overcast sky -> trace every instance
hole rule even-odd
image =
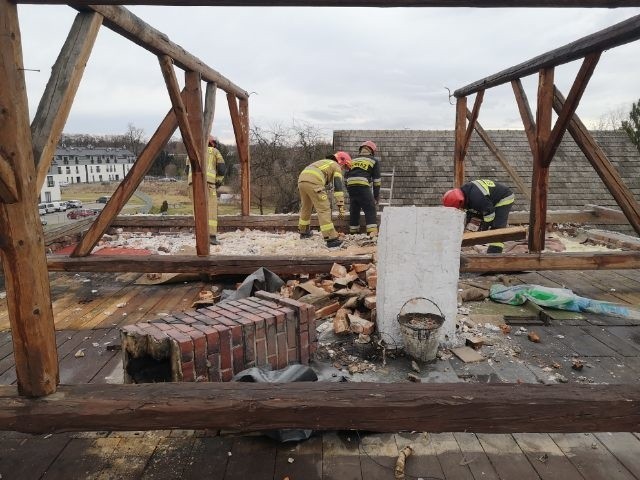
[[[455,89],[640,13],[640,9],[447,9],[407,8],[388,9],[356,8],[129,7],[135,14],[250,93],[251,124],[266,127],[304,122],[318,127],[329,138],[335,129],[453,129],[456,108],[450,104],[445,87]],[[149,137],[171,106],[156,56],[103,27],[99,34],[64,132],[68,133],[123,134],[131,122]],[[18,5],[25,67],[40,72],[26,71],[30,111],[33,117],[52,67],[77,12],[66,6]],[[577,112],[589,127],[597,125],[603,115],[625,109],[640,98],[640,41],[604,53]],[[479,120],[485,129],[522,129],[511,87],[507,85],[487,90]],[[225,142],[234,142],[224,92],[219,91],[213,132]],[[556,83],[566,95],[581,62],[556,67]],[[523,80],[531,102],[535,97],[536,75]]]

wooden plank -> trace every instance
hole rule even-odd
[[[48,264],[51,271],[79,271],[102,272],[116,272],[125,271],[147,273],[207,273],[215,275],[228,274],[246,274],[253,273],[257,268],[265,267],[279,274],[295,272],[304,273],[327,273],[335,262],[347,266],[353,263],[365,263],[371,260],[371,256],[325,257],[259,256],[214,256],[202,257],[190,255],[160,256],[127,256],[123,255],[113,256],[93,256],[78,258],[72,258],[60,255],[50,255]],[[637,256],[640,260],[640,251]]]
[[[560,341],[576,352],[582,357],[607,357],[617,355],[614,350],[590,335],[585,331],[578,327],[568,326],[556,326],[552,327],[540,327],[539,329],[547,333],[547,335],[565,335]]]
[[[536,127],[536,147],[534,151],[530,212],[529,232],[528,241],[529,251],[533,253],[539,253],[543,251],[545,246],[547,201],[549,176],[549,166],[544,164],[544,154],[551,132],[553,88],[554,78],[554,69],[541,70],[539,76]]]
[[[496,471],[500,477],[506,479],[518,478],[520,480],[538,480],[539,477],[514,439],[511,435],[477,434],[478,439]]]
[[[103,4],[133,5],[204,6],[284,6],[288,7],[295,6],[307,7],[311,6],[326,7],[466,7],[486,8],[551,7],[574,8],[611,8],[640,6],[640,0],[519,0],[516,4],[511,0],[274,0],[142,0],[102,0]],[[65,0],[18,0],[17,3],[36,4],[66,4]],[[91,0],[75,0],[74,5],[86,7],[92,5]]]
[[[82,343],[76,348],[79,348],[60,360],[61,378],[61,382],[66,384],[89,383],[104,366],[108,362],[116,355],[120,356],[122,352],[116,351],[108,351],[103,344],[108,340],[112,344],[119,344],[119,332],[115,329],[101,329],[85,332]],[[82,351],[83,356],[77,357],[75,355],[78,351]],[[97,348],[94,344],[98,344]]]
[[[445,478],[453,478],[463,480],[473,480],[473,475],[466,461],[465,457],[452,433],[436,433],[430,435],[432,443]]]
[[[609,191],[616,201],[632,226],[637,233],[640,234],[640,207],[633,194],[627,186],[622,178],[607,157],[606,153],[598,144],[578,117],[574,114],[569,124],[568,129],[571,135],[588,160],[596,171]],[[564,98],[556,87],[554,94],[553,104],[555,111],[561,111],[564,104]]]
[[[582,476],[551,438],[547,433],[514,433],[513,437],[532,465],[542,480],[555,480],[559,479],[568,480],[585,480]]]
[[[467,108],[467,97],[457,98],[456,105],[455,141],[454,152],[454,187],[460,187],[464,184],[465,178],[464,159],[465,153],[464,148],[464,144],[467,126],[466,114]]]
[[[322,459],[323,455],[322,446],[322,436],[313,436],[307,440],[293,443],[290,442],[278,444],[277,450],[274,479],[282,479],[287,477],[291,479],[322,480]],[[293,462],[288,461],[291,458]]]
[[[557,434],[553,433],[550,436],[561,449],[565,455],[587,480],[593,479],[622,480],[635,480],[635,478],[603,445],[593,434]]]
[[[179,478],[188,478],[182,477],[182,473],[190,458],[195,440],[194,438],[161,438],[144,471],[140,478],[144,480],[173,480]]]
[[[104,467],[108,466],[121,439],[108,437],[106,438],[72,438],[67,444],[55,461],[47,469],[45,478],[55,480],[64,480],[72,478],[77,478],[79,471],[84,478],[94,478],[98,476]]]
[[[29,479],[42,478],[48,468],[56,459],[69,442],[71,440],[68,435],[61,434],[50,436],[45,439],[37,437],[25,439],[4,439],[1,441],[2,447],[2,453],[0,456],[0,474],[4,478]]]
[[[430,433],[420,432],[400,432],[395,435],[397,447],[399,451],[407,446],[411,446],[414,453],[405,463],[405,471],[407,478],[427,478],[431,477],[440,478],[444,478],[444,474],[436,453],[433,440]]]
[[[589,270],[612,269],[640,269],[640,256],[635,252],[597,253],[581,253],[556,253],[505,255],[476,254],[472,255],[461,254],[460,267],[462,272],[516,272],[530,270]]]
[[[474,127],[479,136],[491,152],[496,158],[516,185],[519,191],[524,194],[527,199],[531,200],[531,193],[530,188],[526,186],[524,182],[517,172],[490,137],[486,131],[482,127],[478,121],[476,121]],[[467,117],[469,120],[472,114],[467,109]]]
[[[9,204],[10,203],[16,203],[19,199],[15,175],[13,168],[1,151],[0,154],[0,202]]]
[[[153,164],[159,154],[170,139],[178,126],[176,116],[172,108],[166,115],[140,154],[135,162],[104,207],[89,229],[76,246],[71,256],[85,256],[89,254],[98,242],[136,190]],[[180,95],[185,96],[184,89]]]
[[[458,98],[469,95],[483,89],[486,89],[528,76],[538,71],[555,67],[584,57],[595,52],[599,52],[640,39],[640,14],[629,19],[550,51],[497,73],[472,83],[455,91],[454,95]]]
[[[512,86],[521,118],[523,123],[532,154],[534,154],[537,148],[536,139],[536,127],[535,120],[531,111],[529,102],[520,78],[511,81]]]
[[[394,433],[380,434],[373,434],[361,435],[358,433],[361,473],[363,479],[374,480],[386,480],[390,478],[395,467],[399,452]]]
[[[554,126],[547,144],[544,151],[543,162],[546,166],[549,166],[560,144],[568,126],[578,106],[581,99],[601,56],[601,52],[596,52],[588,55],[584,60],[582,65],[570,90],[568,97],[561,110],[558,114],[558,118]]]
[[[241,186],[241,212],[244,217],[250,215],[250,171],[249,146],[248,101],[241,99],[239,108],[235,96],[228,93],[227,99],[240,162]]]
[[[21,39],[16,5],[6,0],[0,0],[0,35],[2,39],[0,53],[0,109],[3,118],[0,124],[0,144],[5,152],[11,152],[10,162],[15,176],[17,190],[20,194],[20,200],[12,204],[4,204],[0,210],[0,236],[2,240],[2,268],[4,272],[8,307],[13,335],[14,351],[19,389],[23,395],[40,396],[55,392],[58,381],[58,369],[55,342],[54,320],[50,294],[41,222],[35,207],[38,196],[34,180],[36,175],[31,141],[24,71],[15,67],[23,65]]]
[[[499,477],[479,442],[476,435],[469,433],[459,432],[453,434],[463,454],[463,460],[472,472],[474,479],[491,480],[499,480]]]
[[[132,432],[135,436],[119,438],[117,447],[104,466],[97,478],[104,479],[135,480],[140,479],[144,470],[160,439],[151,437],[144,437],[141,435],[135,435],[143,432]]]
[[[322,450],[323,450],[322,475],[323,480],[362,480],[358,443],[356,432],[329,432],[323,434],[322,439],[323,443]]]
[[[47,85],[39,103],[36,113],[31,125],[33,152],[37,174],[36,190],[41,190],[54,157],[56,148],[65,125],[86,66],[102,23],[102,16],[94,12],[80,12],[76,16],[67,37],[53,66]]]
[[[262,437],[239,437],[234,440],[227,466],[225,473],[225,477],[232,479],[273,480],[273,475],[275,467],[275,461],[277,449],[275,441],[261,436]],[[251,461],[246,461],[251,457]]]
[[[617,433],[605,432],[607,433],[599,433],[595,434],[596,438],[607,448],[626,469],[633,474],[635,478],[640,478],[640,457],[637,455],[640,450],[640,442],[637,437],[630,433],[623,432]]]
[[[384,432],[412,429],[435,432],[450,431],[466,431],[496,433],[518,432],[633,431],[640,419],[640,389],[639,385],[513,384],[411,384],[350,383],[344,384],[305,382],[270,384],[230,382],[221,384],[207,383],[169,383],[126,385],[65,385],[59,387],[60,394],[47,397],[47,401],[39,401],[19,395],[14,387],[0,387],[0,430],[13,430],[32,433],[43,432],[93,430],[128,430],[174,428],[255,430],[289,428],[304,428],[326,430],[345,428]]]
[[[527,227],[507,227],[505,228],[475,232],[463,232],[462,246],[467,246],[494,242],[515,241],[526,239]]]
[[[194,479],[201,478],[209,480],[224,480],[226,468],[230,458],[229,455],[232,445],[232,439],[227,437],[203,437],[194,439],[189,461],[185,462],[184,468],[181,478],[188,479]],[[299,478],[295,476],[290,478]]]

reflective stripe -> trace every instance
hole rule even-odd
[[[302,171],[303,175],[305,173],[312,174],[320,179],[323,183],[324,185],[325,179],[324,175],[323,173],[313,169],[309,168],[306,169]]]
[[[333,160],[326,160],[325,163],[321,164],[315,168],[319,168],[321,170],[325,170],[330,167],[333,163]]]
[[[350,177],[346,179],[346,183],[348,186],[353,185],[359,185],[370,186],[370,183],[367,177]]]
[[[334,229],[334,227],[333,223],[329,223],[329,224],[320,225],[320,230],[321,232],[325,232],[330,231]]]
[[[217,220],[209,220],[208,223],[208,225],[213,227],[217,227],[218,223]]]
[[[309,226],[310,224],[310,220],[306,220],[300,219],[299,222],[299,226]]]
[[[351,226],[349,227],[350,233],[358,233],[360,229],[359,227],[353,227]]]
[[[372,224],[374,225],[367,225],[366,229],[367,233],[376,232],[377,232],[378,228],[377,229],[377,224]]]
[[[374,179],[373,182],[374,186],[378,186],[382,184],[381,179]]]
[[[487,245],[492,246],[498,247],[504,249],[504,243],[500,242],[493,242],[495,243],[490,243]]]
[[[367,158],[361,157],[357,158],[352,161],[352,169],[357,168],[358,168],[365,170],[372,169],[375,165],[375,163],[371,160]]]
[[[483,221],[486,223],[491,223],[495,218],[495,212],[492,213],[483,217]]]
[[[491,194],[490,193],[489,187],[493,187],[495,186],[494,182],[493,182],[489,180],[475,180],[471,182],[478,187],[482,192],[482,193],[487,196]]]
[[[338,191],[334,192],[334,197],[339,198],[339,197],[344,198],[344,192],[342,191]]]
[[[515,198],[514,194],[512,194],[508,196],[499,201],[495,206],[496,207],[498,207],[508,205],[513,203],[515,199]]]
[[[337,178],[342,179],[343,177],[341,173],[339,172],[335,172],[334,175],[334,179]]]

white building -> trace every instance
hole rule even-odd
[[[124,148],[94,147],[61,147],[57,148],[40,195],[40,202],[60,201],[60,187],[77,183],[90,183],[116,181],[121,181],[132,167],[136,159],[132,152]]]

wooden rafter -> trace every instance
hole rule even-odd
[[[479,91],[507,83],[533,74],[543,69],[551,68],[580,59],[592,53],[601,52],[608,49],[629,43],[640,39],[640,14],[629,19],[587,36],[561,47],[482,79],[459,89],[454,92],[455,97],[464,97]]]
[[[80,12],[76,17],[58,57],[54,65],[48,82],[39,104],[37,111],[31,126],[34,156],[37,169],[37,192],[41,190],[55,154],[55,150],[65,125],[81,80],[102,22],[102,16],[94,12]]]
[[[40,402],[19,397],[13,387],[0,387],[0,429],[36,433],[73,431],[136,430],[176,428],[191,429],[228,429],[248,431],[300,428],[318,430],[350,429],[391,432],[410,430],[434,432],[476,432],[481,433],[634,431],[640,422],[640,387],[636,385],[540,384],[396,383],[323,382],[259,383],[234,382],[220,383],[184,383],[179,382],[129,385],[103,385],[97,384],[60,386],[60,394]]]
[[[227,99],[238,151],[240,161],[241,179],[241,211],[242,215],[250,215],[250,209],[251,195],[250,186],[250,171],[249,148],[249,129],[248,100],[240,99],[239,108],[235,97],[231,94],[227,94]]]
[[[9,204],[18,202],[19,198],[14,169],[0,150],[0,202]]]
[[[524,182],[515,169],[510,163],[506,157],[494,142],[486,131],[482,127],[480,123],[476,120],[474,127],[476,131],[487,147],[496,158],[508,174],[515,184],[520,192],[524,194],[527,199],[531,200],[531,193],[530,188],[526,186]],[[473,114],[467,109],[467,118],[470,118]]]
[[[0,147],[4,153],[11,152],[12,171],[19,197],[16,203],[0,205],[0,244],[13,346],[19,393],[29,396],[42,396],[55,392],[59,378],[54,323],[43,238],[43,232],[36,206],[37,196],[35,185],[36,173],[31,140],[18,15],[16,5],[8,0],[0,0],[0,113]]]
[[[541,70],[539,77],[536,126],[536,146],[534,155],[530,210],[530,228],[528,240],[530,253],[539,253],[544,249],[545,241],[549,167],[544,164],[544,153],[551,133],[553,89],[554,85],[554,68]]]
[[[568,131],[600,177],[608,190],[621,208],[624,214],[636,232],[640,235],[640,206],[631,191],[608,158],[604,150],[600,147],[576,114],[574,112],[568,124]],[[564,111],[565,100],[560,91],[555,87],[553,102],[554,109],[558,112]]]
[[[155,160],[176,130],[178,125],[174,112],[172,108],[167,114],[138,157],[136,161],[123,180],[118,186],[105,206],[86,233],[77,245],[71,256],[85,256],[89,254],[139,186]]]
[[[217,84],[210,82],[206,85],[205,103],[203,125],[203,137],[205,142],[207,143],[208,137],[211,133],[215,114],[216,100]]]
[[[535,154],[536,146],[536,129],[535,120],[531,111],[530,105],[520,79],[516,79],[511,82],[521,118],[523,122],[524,128],[530,147],[532,154]]]
[[[581,67],[571,88],[566,101],[563,106],[562,110],[558,112],[558,118],[554,126],[544,152],[542,160],[544,165],[549,166],[561,142],[568,125],[576,111],[582,96],[600,58],[601,52],[597,52],[589,55],[585,58]]]
[[[640,6],[640,0],[519,0],[515,2],[511,0],[101,0],[102,4],[117,5],[135,5],[200,6],[248,6],[269,7],[275,6],[290,7],[296,6],[303,7],[315,6],[320,7],[464,7],[487,8],[531,8],[540,7],[549,8],[553,7],[572,8],[603,8],[636,7]],[[66,4],[68,0],[18,0],[17,3],[36,4]],[[74,0],[73,4],[79,7],[88,7],[92,5],[92,0]]]
[[[454,151],[454,186],[459,187],[463,185],[465,180],[464,157],[464,145],[466,134],[467,122],[466,118],[467,106],[467,97],[462,97],[457,99],[456,104],[455,142]]]

